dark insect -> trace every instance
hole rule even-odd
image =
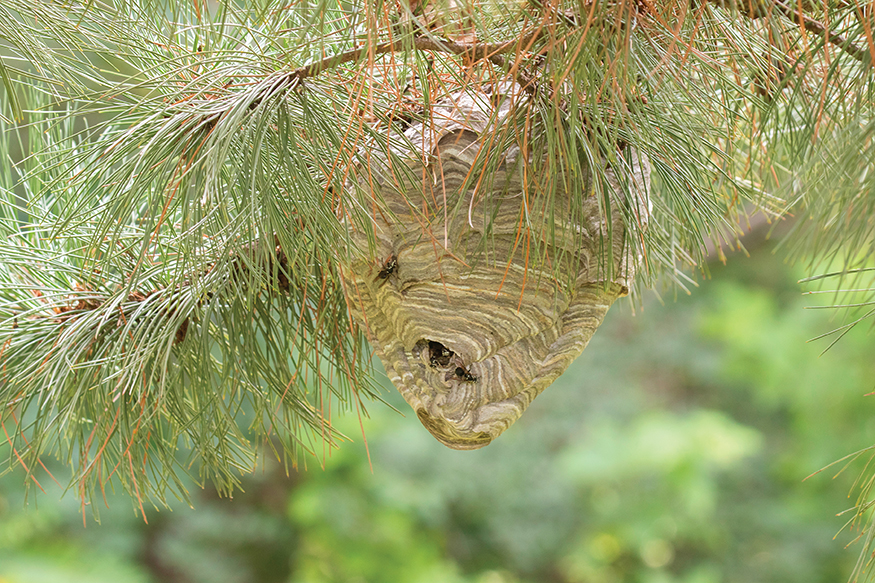
[[[395,272],[398,266],[397,263],[397,259],[395,255],[391,255],[386,261],[383,267],[377,276],[377,279],[384,280],[388,278],[392,274]]]
[[[468,371],[462,367],[457,367],[454,372],[456,376],[463,379],[468,382],[475,382],[478,378],[474,376]]]

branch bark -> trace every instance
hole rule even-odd
[[[541,36],[544,30],[540,27],[519,38],[501,43],[465,43],[421,35],[413,36],[413,45],[418,50],[429,50],[454,54],[468,57],[472,60],[486,59],[498,66],[506,69],[507,61],[503,55],[512,50],[530,45]],[[323,59],[312,64],[297,68],[288,74],[288,83],[295,85],[308,78],[313,77],[324,71],[346,63],[355,61],[368,54],[380,55],[404,49],[403,45],[394,42],[380,43],[374,47],[363,47]],[[527,92],[534,93],[536,89],[533,77],[521,68],[511,68],[514,76]]]

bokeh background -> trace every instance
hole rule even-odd
[[[630,304],[615,306],[583,355],[562,378],[538,398],[516,425],[485,450],[454,452],[436,443],[412,415],[405,416],[374,402],[363,424],[368,443],[366,452],[356,414],[342,419],[339,428],[355,440],[333,453],[323,469],[313,459],[306,470],[289,470],[269,459],[253,474],[242,477],[243,491],[221,499],[210,486],[190,485],[194,509],[180,502],[171,508],[146,508],[147,525],[128,496],[107,492],[108,508],[100,509],[101,523],[83,522],[80,500],[44,478],[45,493],[25,492],[21,470],[0,476],[0,583],[155,582],[421,583],[626,582],[657,583],[833,583],[848,580],[860,553],[859,529],[844,528],[856,499],[855,483],[868,454],[840,473],[841,463],[804,480],[819,469],[875,442],[874,397],[864,396],[875,389],[874,341],[867,327],[858,327],[822,356],[828,341],[805,342],[843,323],[829,310],[808,310],[820,296],[802,295],[799,270],[782,262],[766,241],[747,256],[732,254],[726,266],[716,263],[690,296],[681,292],[661,299],[650,293],[633,315]],[[386,383],[386,400],[404,413],[409,409]],[[63,475],[63,468],[47,459],[50,468]],[[0,456],[8,460],[9,450],[0,444]]]

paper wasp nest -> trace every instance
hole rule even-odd
[[[462,91],[432,106],[430,123],[413,125],[401,136],[390,136],[393,158],[373,151],[373,162],[347,194],[373,212],[370,234],[347,223],[356,253],[351,251],[340,268],[348,305],[354,320],[362,327],[391,379],[426,428],[441,442],[454,449],[473,449],[485,446],[517,420],[536,396],[560,376],[585,347],[615,299],[628,291],[637,257],[632,256],[618,206],[623,204],[643,229],[649,215],[649,165],[646,158],[626,148],[621,177],[610,167],[605,172],[613,192],[599,198],[594,192],[566,192],[561,168],[556,171],[553,196],[538,203],[534,193],[524,193],[519,147],[497,150],[499,129],[510,112],[509,85],[488,94]],[[476,159],[488,151],[497,170],[489,183],[468,176]],[[537,256],[527,254],[526,235],[520,229],[526,219],[531,226],[528,237],[540,237]],[[570,197],[578,197],[577,220],[569,222]],[[599,202],[611,199],[610,226]],[[556,262],[560,262],[564,277],[556,277]]]

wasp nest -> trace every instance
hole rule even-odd
[[[552,193],[541,200],[522,185],[535,183],[520,170],[523,156],[515,146],[493,155],[489,181],[478,180],[484,157],[500,143],[514,96],[511,88],[490,93],[460,92],[432,106],[429,124],[414,124],[400,136],[390,136],[391,157],[376,152],[365,176],[347,194],[374,211],[372,223],[365,228],[348,225],[353,247],[340,269],[350,310],[385,366],[388,375],[424,425],[441,443],[458,450],[484,447],[517,420],[535,397],[558,378],[584,349],[613,302],[627,291],[637,259],[628,245],[622,217],[633,217],[642,229],[649,215],[649,166],[645,157],[628,148],[618,158],[622,171],[606,168],[608,195],[597,196],[594,188],[568,192],[561,168],[552,174]],[[526,237],[537,237],[537,254],[527,253]],[[612,212],[606,213],[604,201],[609,199]],[[557,278],[557,261],[564,275]]]

